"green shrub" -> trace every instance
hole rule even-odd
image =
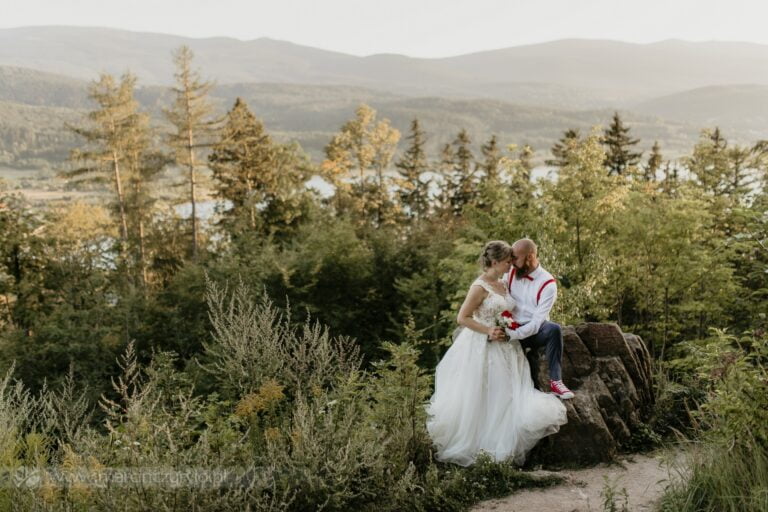
[[[686,364],[695,357],[700,363],[696,375],[700,386],[707,391],[707,400],[695,414],[698,442],[692,443],[679,471],[680,477],[670,485],[662,501],[662,510],[679,512],[694,511],[768,511],[768,375],[765,370],[768,359],[768,336],[747,334],[738,338],[717,330],[712,338],[696,346]]]
[[[54,390],[44,387],[39,396],[31,395],[21,383],[12,384],[10,372],[0,384],[0,455],[6,468],[23,467],[40,471],[37,485],[0,488],[0,508],[11,510],[243,510],[266,511],[345,510],[426,511],[462,510],[481,499],[505,495],[524,487],[551,485],[559,479],[533,477],[508,462],[494,463],[486,453],[468,468],[434,462],[431,443],[426,431],[424,405],[430,393],[429,376],[418,365],[420,341],[412,323],[405,326],[408,341],[382,345],[387,357],[374,363],[370,371],[361,369],[359,351],[347,338],[332,338],[320,324],[291,325],[289,314],[281,314],[265,296],[255,301],[245,285],[236,286],[232,292],[209,283],[208,300],[214,333],[196,373],[179,370],[178,353],[154,351],[148,364],[142,364],[132,341],[117,362],[121,373],[112,380],[113,392],[102,395],[98,405],[105,421],[95,429],[87,422],[94,412],[83,389],[76,388],[72,371]],[[156,485],[139,480],[104,487],[54,480],[52,471],[84,472],[93,476],[118,468],[139,472],[225,469],[230,475],[219,487]],[[209,374],[217,391],[200,394],[196,388],[196,379]]]

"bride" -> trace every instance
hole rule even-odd
[[[496,461],[510,459],[522,466],[528,451],[542,438],[558,431],[567,421],[565,407],[557,397],[534,389],[527,360],[518,340],[507,341],[503,328],[496,326],[496,318],[504,309],[514,313],[514,303],[499,278],[511,269],[512,248],[504,241],[492,241],[487,243],[480,257],[484,272],[472,284],[458,314],[458,323],[464,327],[437,366],[435,373],[435,391],[427,406],[427,429],[436,449],[436,460],[467,466],[473,464],[480,451],[488,452]]]

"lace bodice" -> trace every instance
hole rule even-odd
[[[506,309],[514,313],[515,302],[507,292],[503,297],[492,286],[482,279],[478,278],[471,284],[480,286],[489,292],[481,304],[473,314],[473,319],[487,326],[491,326],[496,324],[496,318],[499,313]]]

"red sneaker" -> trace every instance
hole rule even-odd
[[[550,379],[550,390],[557,396],[561,399],[570,399],[575,396],[573,392],[569,390],[561,380],[555,381]]]

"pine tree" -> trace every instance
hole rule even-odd
[[[44,296],[42,283],[44,267],[41,258],[46,250],[34,233],[42,227],[40,215],[33,211],[33,207],[21,193],[8,193],[5,189],[4,184],[0,183],[0,292],[5,306],[0,314],[0,319],[5,327],[24,329],[28,334],[35,320],[40,315],[40,298]]]
[[[448,193],[453,214],[456,216],[460,216],[465,205],[469,204],[475,197],[477,193],[477,171],[478,167],[475,162],[474,156],[471,151],[471,140],[466,130],[462,129],[452,143],[454,148],[452,164],[448,178]]]
[[[271,138],[264,129],[263,125],[255,116],[241,98],[237,98],[232,108],[226,115],[220,138],[214,146],[208,158],[215,184],[216,197],[231,202],[232,208],[224,212],[224,223],[244,214],[249,229],[257,229],[257,205],[265,201],[276,188],[275,161],[275,151]]]
[[[759,185],[768,163],[768,142],[760,141],[750,147],[734,146],[727,151],[729,164],[727,182],[724,189],[736,205],[745,205],[749,194],[755,185]]]
[[[138,262],[139,276],[142,284],[145,288],[149,281],[149,249],[147,245],[147,227],[152,223],[155,212],[156,199],[152,192],[152,185],[162,171],[170,161],[166,155],[149,146],[150,142],[148,138],[143,138],[141,144],[134,149],[134,153],[130,161],[131,165],[126,195],[127,215],[133,243],[137,252],[136,258]]]
[[[580,138],[580,134],[578,129],[569,129],[565,131],[563,137],[551,147],[551,152],[554,158],[545,161],[545,165],[561,168],[568,164],[568,157],[574,145]]]
[[[524,145],[518,152],[518,158],[512,161],[508,171],[510,176],[510,186],[515,198],[515,203],[521,208],[526,209],[533,206],[535,202],[535,187],[532,178],[532,174],[533,166],[531,161],[533,153],[533,149],[528,145]]]
[[[629,168],[635,166],[641,160],[642,152],[632,152],[632,147],[638,143],[640,139],[632,139],[629,135],[630,127],[625,127],[618,113],[619,112],[615,112],[610,125],[604,132],[602,142],[606,149],[606,159],[604,164],[607,170],[609,175],[624,175]]]
[[[450,176],[453,168],[454,156],[455,158],[453,147],[450,142],[443,145],[440,154],[440,159],[437,166],[439,178],[439,185],[436,208],[439,212],[441,216],[452,214]]]
[[[407,139],[411,143],[402,158],[395,164],[401,177],[400,184],[400,200],[406,208],[410,218],[423,218],[429,211],[429,181],[425,181],[423,177],[429,166],[424,148],[425,142],[425,134],[416,118],[411,122],[411,132]]]
[[[606,229],[606,221],[614,204],[604,199],[615,184],[613,179],[603,172],[602,164],[605,160],[605,154],[598,133],[593,133],[573,145],[571,157],[568,164],[560,169],[557,181],[545,183],[546,195],[550,200],[552,212],[562,219],[567,227],[564,231],[569,237],[567,242],[574,252],[574,267],[582,281],[589,275],[590,262],[594,262],[598,255],[596,249]]]
[[[65,177],[80,181],[110,181],[115,191],[115,199],[121,243],[121,253],[125,261],[127,254],[129,236],[128,221],[129,210],[126,197],[126,183],[133,170],[134,175],[141,170],[142,161],[148,142],[148,118],[145,114],[138,112],[138,104],[133,95],[136,79],[132,74],[125,73],[118,84],[110,74],[102,74],[99,79],[89,86],[89,97],[98,104],[98,108],[88,113],[88,126],[67,126],[73,131],[84,138],[86,142],[85,148],[75,149],[70,154],[71,161],[83,164],[82,166],[61,174]]]
[[[532,160],[534,152],[532,146],[525,144],[520,150],[518,154],[518,159],[521,176],[525,183],[531,184],[532,178],[533,164]]]
[[[494,182],[498,180],[499,168],[499,164],[502,158],[496,135],[492,135],[490,139],[486,143],[481,146],[481,150],[483,157],[483,162],[479,164],[484,174],[484,179],[490,181]]]
[[[657,140],[654,142],[648,162],[645,168],[644,177],[645,181],[656,181],[657,174],[661,167],[663,160],[660,150],[660,146]]]
[[[730,179],[728,167],[728,142],[722,135],[718,127],[713,130],[702,130],[699,141],[695,146],[692,155],[685,159],[686,167],[696,179],[697,184],[707,196],[715,197],[725,195]]]
[[[387,178],[384,173],[390,164],[400,137],[400,132],[392,127],[387,119],[376,121],[376,111],[363,103],[356,110],[355,118],[345,123],[325,149],[326,157],[321,166],[324,176],[330,180],[336,188],[336,205],[338,210],[349,208],[361,220],[366,219],[376,226],[393,223],[398,215],[397,205],[390,196]],[[353,188],[349,183],[354,173],[358,174],[358,180]],[[373,172],[373,180],[366,177],[366,172]]]
[[[661,184],[661,190],[666,196],[675,197],[678,195],[679,184],[678,169],[675,165],[674,167],[671,162],[667,161],[664,166],[664,177]]]
[[[272,227],[264,225],[266,211],[273,209],[276,203],[302,188],[304,174],[301,163],[292,146],[286,147],[274,142],[264,127],[241,98],[237,98],[231,110],[227,113],[220,136],[208,158],[213,177],[216,196],[231,203],[231,208],[223,212],[222,225],[235,237],[241,229],[252,230]]]
[[[210,141],[216,129],[217,121],[211,117],[213,110],[208,99],[208,94],[213,86],[211,82],[201,80],[199,72],[192,69],[193,52],[188,46],[181,46],[174,54],[176,86],[172,88],[176,98],[171,109],[164,109],[165,115],[175,128],[175,132],[169,138],[170,145],[175,150],[176,162],[187,174],[191,212],[192,257],[196,259],[198,252],[198,238],[197,199],[198,177],[197,169],[205,164],[197,153],[202,149],[210,146]]]

